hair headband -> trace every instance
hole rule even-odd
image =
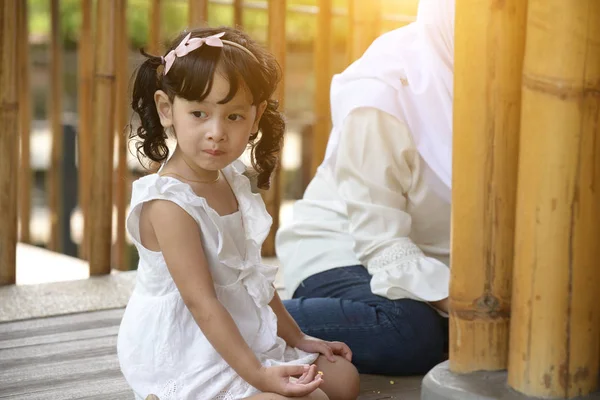
[[[256,56],[249,50],[245,47],[235,42],[221,39],[221,37],[225,35],[225,31],[211,36],[200,38],[191,38],[191,31],[180,43],[176,48],[172,50],[165,56],[160,58],[165,65],[164,72],[165,76],[169,71],[176,58],[181,58],[205,44],[212,47],[223,47],[223,44],[227,44],[238,48],[244,51],[252,57],[255,61],[259,62]]]

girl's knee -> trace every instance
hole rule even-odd
[[[352,363],[341,357],[335,355],[336,361],[333,363],[328,361],[325,357],[321,356],[317,361],[318,368],[325,373],[323,377],[324,381],[321,388],[328,396],[330,400],[354,400],[360,395],[360,377],[356,368]]]
[[[293,398],[273,393],[261,393],[250,397],[243,400],[305,400],[329,400],[329,397],[321,389],[317,389],[309,394],[305,396],[301,397],[295,397]]]

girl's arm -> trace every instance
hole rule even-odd
[[[277,322],[278,336],[285,340],[288,346],[295,347],[310,353],[319,353],[325,355],[330,362],[335,362],[335,355],[340,355],[350,362],[352,359],[352,353],[349,347],[345,343],[339,342],[330,342],[305,335],[301,330],[293,318],[289,313],[283,304],[276,290],[274,296],[269,305],[273,310],[277,317]]]
[[[289,313],[283,304],[276,290],[275,293],[269,305],[277,316],[277,330],[278,336],[285,340],[288,346],[295,347],[300,340],[304,337],[304,334]]]
[[[262,386],[263,367],[243,338],[231,316],[217,298],[212,278],[203,249],[200,230],[195,220],[185,211],[173,202],[160,200],[156,200],[145,204],[141,218],[148,217],[160,248],[166,261],[170,273],[179,291],[184,302],[198,325],[211,344],[229,365],[247,382],[256,387]]]

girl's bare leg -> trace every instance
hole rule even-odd
[[[267,393],[263,393],[251,396],[243,400],[329,400],[328,396],[320,389],[316,389],[315,391],[306,396],[300,397],[287,397],[277,394]]]
[[[323,381],[318,389],[323,390],[330,400],[355,400],[359,396],[360,388],[360,378],[357,370],[352,363],[341,357],[335,355],[336,361],[331,363],[325,356],[320,356],[315,362],[319,371],[323,373]]]

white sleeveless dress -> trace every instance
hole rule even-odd
[[[140,244],[139,219],[143,203],[157,199],[168,200],[177,204],[197,221],[202,233],[202,241],[218,298],[232,316],[245,340],[264,366],[313,363],[318,355],[287,347],[285,342],[277,336],[277,317],[268,305],[273,296],[276,268],[262,264],[260,248],[269,231],[272,221],[260,196],[251,192],[249,180],[243,174],[244,164],[237,161],[222,171],[238,200],[239,212],[226,216],[220,216],[209,206],[204,198],[197,196],[189,185],[173,178],[154,174],[143,177],[133,184],[131,206],[126,226],[139,253],[139,263],[135,288],[127,306],[119,331],[117,349],[122,372],[135,393],[136,399],[143,399],[150,393],[158,395],[161,400],[238,400],[260,392],[243,380],[223,359],[206,338],[186,307],[169,273],[162,253],[148,250]]]

